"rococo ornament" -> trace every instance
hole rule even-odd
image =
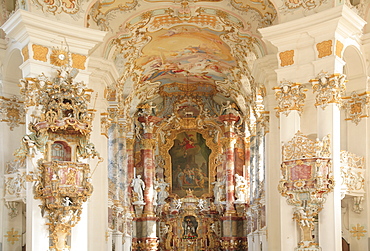
[[[351,93],[351,96],[347,97],[343,97],[343,106],[346,112],[346,120],[349,120],[358,125],[362,118],[365,118],[369,116],[370,97],[370,93],[368,92],[360,93],[360,94],[355,91]]]
[[[347,151],[341,151],[340,155],[341,171],[341,196],[343,199],[346,195],[353,197],[353,206],[352,208],[355,213],[361,213],[363,210],[363,201],[365,193],[365,161],[364,157],[362,157]]]
[[[37,163],[37,170],[29,172],[26,181],[35,181],[34,197],[41,200],[41,212],[48,220],[48,225],[52,242],[50,250],[60,251],[69,250],[65,240],[70,233],[71,228],[76,225],[82,212],[82,204],[89,198],[92,193],[91,177],[89,164],[81,162],[83,158],[98,157],[102,161],[94,146],[90,141],[91,124],[93,119],[93,110],[89,110],[87,106],[90,99],[90,92],[82,82],[76,83],[73,80],[77,73],[75,69],[71,71],[59,70],[55,78],[51,80],[44,75],[34,78],[28,78],[21,80],[22,86],[21,92],[25,97],[25,103],[27,107],[34,107],[33,122],[28,125],[31,133],[23,137],[21,147],[14,153],[20,163],[27,163],[27,157],[31,158],[32,163]]]
[[[10,130],[12,130],[16,127],[17,127],[21,124],[25,124],[25,123],[24,119],[25,115],[24,103],[16,96],[9,98],[1,97],[0,95],[0,120],[1,122],[5,122],[10,126]]]
[[[324,110],[329,103],[335,103],[341,106],[342,104],[342,96],[344,93],[346,87],[345,83],[347,82],[345,74],[334,74],[330,75],[324,72],[321,72],[316,79],[311,80],[313,87],[313,93],[317,92],[315,106],[321,106]]]
[[[275,91],[275,96],[278,102],[278,107],[274,108],[277,110],[277,115],[279,118],[279,114],[282,113],[286,116],[288,116],[291,110],[295,110],[299,112],[300,115],[303,112],[304,100],[306,98],[306,94],[303,92],[307,91],[307,89],[303,89],[302,85],[298,83],[286,82],[281,82],[279,86],[273,88]]]
[[[328,136],[324,137],[323,140],[312,141],[299,131],[292,140],[283,145],[283,161],[281,166],[282,178],[279,183],[279,191],[287,200],[288,204],[294,206],[294,216],[293,216],[301,230],[301,239],[296,250],[300,251],[307,250],[321,250],[317,241],[312,236],[319,213],[322,209],[328,193],[332,191],[334,187],[334,183],[330,153],[330,140]]]

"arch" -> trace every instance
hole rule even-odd
[[[22,71],[19,66],[23,63],[23,58],[19,49],[13,49],[8,55],[7,59],[3,62],[2,66],[4,67],[3,70],[3,88],[2,92],[8,94],[15,95],[19,95],[19,88],[18,84],[20,79],[23,77],[22,72]]]
[[[346,47],[343,53],[343,59],[346,63],[344,67],[343,72],[347,77],[348,81],[346,91],[348,95],[355,90],[365,90],[367,82],[366,65],[365,61],[358,48],[354,44]]]

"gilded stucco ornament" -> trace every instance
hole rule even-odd
[[[366,92],[360,93],[360,94],[355,91],[351,93],[351,96],[347,97],[342,97],[343,103],[343,108],[345,109],[346,113],[346,120],[349,120],[358,125],[362,119],[362,118],[366,118],[369,117],[370,97],[370,92]]]
[[[283,145],[282,152],[282,157],[283,161],[281,166],[282,178],[279,183],[278,189],[282,196],[286,197],[288,204],[294,206],[294,213],[293,217],[296,221],[301,230],[301,239],[296,250],[302,251],[311,248],[308,250],[321,250],[318,241],[314,239],[312,233],[314,230],[318,215],[322,209],[328,193],[332,191],[334,187],[334,182],[332,170],[330,147],[330,140],[328,136],[324,137],[323,140],[311,140],[299,131],[291,140]]]
[[[331,75],[324,72],[321,72],[316,79],[309,80],[312,82],[313,92],[317,93],[316,98],[315,107],[319,106],[324,110],[328,104],[333,103],[337,104],[338,106],[342,106],[343,102],[342,101],[342,97],[344,93],[346,86],[346,82],[347,82],[345,74],[333,74]]]
[[[69,62],[69,57],[67,52],[63,50],[59,49],[53,49],[51,54],[50,57],[50,63],[56,66],[66,66]]]
[[[321,58],[326,57],[332,55],[332,46],[333,42],[332,40],[328,40],[326,41],[321,42],[317,44],[316,43],[316,47],[318,52],[318,58]]]
[[[341,196],[343,199],[346,195],[352,197],[353,197],[353,205],[352,210],[357,213],[361,213],[363,210],[363,201],[365,193],[365,158],[349,152],[347,151],[341,151],[340,155],[341,173]]]
[[[11,131],[16,127],[20,126],[21,124],[25,124],[24,117],[25,117],[25,113],[24,102],[20,100],[18,96],[13,96],[10,98],[8,98],[0,96],[0,121],[2,122],[6,122],[10,128]]]
[[[279,54],[280,62],[280,66],[283,67],[291,65],[295,64],[294,63],[294,50],[286,50],[288,51],[280,52]]]
[[[90,135],[94,110],[88,109],[88,104],[91,90],[87,89],[84,83],[80,82],[77,83],[73,80],[77,73],[75,70],[68,71],[63,69],[57,71],[55,78],[50,78],[43,75],[33,78],[21,79],[22,88],[20,92],[24,95],[26,107],[32,107],[35,111],[33,115],[34,122],[29,124],[30,133],[22,138],[22,146],[14,153],[19,162],[24,162],[28,157],[37,165],[37,171],[27,174],[27,181],[35,181],[34,197],[41,200],[41,211],[43,216],[47,218],[51,241],[50,250],[60,251],[68,250],[66,239],[70,232],[72,227],[76,225],[82,212],[82,205],[92,193],[91,176],[89,164],[83,163],[82,159],[98,157],[100,163],[102,159],[90,139]]]
[[[295,110],[299,112],[300,115],[303,111],[304,101],[307,95],[303,92],[307,91],[307,89],[304,89],[302,85],[298,83],[294,83],[287,81],[283,81],[285,82],[281,82],[279,86],[273,88],[275,91],[275,96],[278,102],[278,107],[274,108],[277,110],[277,116],[279,117],[281,113],[287,116],[289,115],[290,111]]]

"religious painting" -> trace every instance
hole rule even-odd
[[[195,216],[190,215],[186,215],[188,216],[185,216],[183,222],[182,221],[183,229],[183,233],[182,238],[185,239],[196,239],[198,236],[197,232],[198,224],[197,220],[196,220]]]
[[[212,150],[207,146],[206,141],[201,134],[195,131],[186,131],[178,134],[174,140],[173,146],[169,151],[171,157],[172,185],[172,192],[183,198],[186,194],[186,190],[191,189],[194,195],[199,196],[209,192],[209,158]]]
[[[154,82],[159,81],[163,84],[167,84],[175,82],[191,84],[208,83],[214,83],[214,81],[224,81],[230,73],[232,68],[236,66],[235,60],[230,52],[230,48],[220,37],[224,33],[204,28],[202,29],[195,26],[183,25],[148,33],[152,39],[143,49],[143,54],[135,63],[144,70],[142,81],[149,81]]]

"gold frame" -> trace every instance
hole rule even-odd
[[[172,129],[169,137],[164,144],[160,141],[159,148],[160,154],[163,158],[165,162],[164,167],[164,175],[165,180],[170,186],[170,196],[175,197],[179,195],[172,193],[172,172],[171,157],[168,151],[174,146],[174,140],[178,134],[184,132],[193,131],[201,134],[205,140],[207,145],[211,150],[209,158],[208,175],[209,179],[208,186],[208,192],[202,195],[201,197],[212,197],[211,187],[211,183],[215,181],[216,171],[216,166],[215,162],[216,160],[216,156],[221,152],[221,148],[220,144],[214,142],[213,138],[208,134],[210,127],[216,128],[221,131],[218,125],[214,121],[206,123],[207,129],[197,127],[197,123],[196,118],[184,118],[179,120],[179,126],[182,128],[176,129]],[[158,132],[164,128],[159,128]]]

